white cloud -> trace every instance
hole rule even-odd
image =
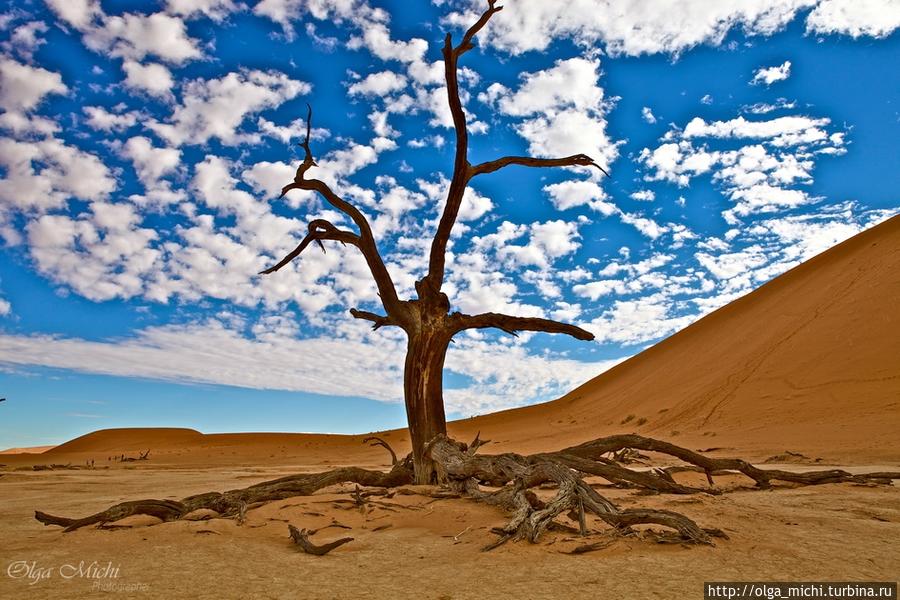
[[[822,128],[830,124],[830,119],[825,118],[815,119],[804,116],[786,116],[764,121],[749,121],[741,116],[727,121],[715,121],[708,123],[700,117],[693,118],[684,128],[683,137],[687,139],[702,137],[731,138],[772,139],[772,144],[781,146],[816,141],[824,138],[825,134]]]
[[[146,186],[153,186],[164,176],[175,171],[181,162],[181,151],[176,148],[155,148],[148,138],[141,136],[135,136],[127,141],[123,150],[124,155],[132,161],[139,180]]]
[[[292,121],[287,126],[280,126],[260,116],[257,121],[257,126],[260,133],[267,136],[274,138],[286,143],[305,135],[306,129],[306,122],[305,118],[299,118]],[[326,139],[331,135],[327,129],[314,127],[310,131],[310,139],[315,141]]]
[[[163,13],[144,14],[128,13],[110,16],[103,11],[99,0],[47,0],[49,7],[64,21],[82,33],[85,45],[93,51],[136,61],[152,55],[170,63],[179,64],[203,56],[196,40],[188,36],[184,22],[179,18]]]
[[[201,57],[202,53],[197,46],[197,41],[187,36],[186,29],[183,20],[160,13],[145,15],[126,13],[122,15],[105,17],[102,28],[90,30],[85,34],[85,45],[99,52],[110,50],[112,55],[137,60],[153,55],[167,62],[178,64]]]
[[[835,33],[846,34],[856,38],[864,35],[879,38],[886,37],[900,26],[900,4],[894,0],[822,0],[809,15],[806,22],[808,32],[827,34]]]
[[[296,172],[296,166],[281,162],[260,161],[242,173],[242,178],[253,186],[258,193],[263,193],[266,198],[277,198],[285,184],[293,180]]]
[[[770,262],[770,258],[759,245],[753,245],[738,252],[726,253],[721,253],[714,255],[703,252],[698,252],[695,257],[699,263],[718,279],[730,279],[738,275],[745,274]]]
[[[764,103],[762,102],[747,106],[742,107],[742,112],[747,112],[753,114],[766,114],[775,110],[788,109],[792,109],[796,108],[797,104],[796,102],[790,102],[783,98],[779,98],[773,103]]]
[[[565,3],[549,2],[542,0],[521,0],[512,5],[505,6],[502,19],[493,19],[488,26],[489,30],[480,40],[516,55],[531,50],[544,50],[554,39],[570,39],[587,48],[602,43],[611,55],[634,55],[658,53],[678,53],[700,44],[718,45],[730,30],[740,26],[748,35],[771,35],[785,26],[802,9],[814,5],[817,0],[772,0],[749,2],[742,0],[662,0],[652,3],[641,0],[574,0]],[[483,7],[479,0],[470,0],[471,11],[451,16],[450,21],[459,25],[470,24]]]
[[[754,72],[754,75],[750,82],[753,85],[766,84],[764,85],[769,86],[776,82],[788,79],[791,73],[791,61],[786,61],[780,65],[764,68],[760,68]]]
[[[428,48],[427,41],[415,38],[405,42],[391,39],[390,33],[386,25],[380,22],[368,22],[361,25],[362,36],[352,37],[348,43],[348,48],[355,49],[365,47],[375,56],[385,61],[396,60],[404,63],[421,62]]]
[[[38,48],[46,43],[45,35],[48,30],[48,26],[42,21],[31,21],[20,25],[16,25],[10,34],[8,41],[3,42],[2,46],[5,50],[14,52],[26,59],[31,59],[34,53]]]
[[[282,320],[262,319],[253,327],[254,337],[247,337],[215,320],[202,324],[148,328],[129,339],[113,341],[90,341],[76,338],[0,335],[0,363],[9,365],[42,366],[118,376],[149,378],[166,381],[228,385],[256,389],[274,389],[340,396],[360,396],[384,402],[402,401],[402,373],[405,344],[399,337],[387,335],[365,336],[366,326],[354,327],[351,338],[335,337],[296,339],[293,327],[284,327]],[[473,384],[445,390],[447,411],[472,414],[551,399],[592,378],[621,360],[587,362],[532,355],[513,341],[494,343],[461,337],[448,353],[446,369],[472,377]],[[299,364],[295,357],[305,357]]]
[[[73,218],[61,215],[45,215],[30,223],[27,228],[30,252],[39,272],[69,286],[80,295],[95,301],[107,300],[118,297],[129,298],[143,293],[145,277],[152,272],[161,253],[149,245],[158,235],[156,231],[138,226],[140,219],[132,205],[95,202],[90,205],[90,212]]]
[[[243,134],[238,131],[247,116],[277,106],[301,94],[307,94],[312,88],[305,82],[294,80],[282,73],[275,71],[243,70],[229,73],[217,79],[196,79],[183,85],[181,105],[176,106],[168,123],[154,121],[148,124],[152,130],[173,145],[192,144],[202,144],[213,138],[218,138],[223,144],[234,145],[258,140],[258,135]]]
[[[371,74],[362,80],[353,84],[348,88],[348,92],[352,95],[360,94],[367,96],[384,96],[388,94],[405,88],[407,84],[406,78],[392,71],[382,71],[380,72]]]
[[[829,132],[830,120],[826,118],[817,119],[805,116],[784,116],[767,120],[753,121],[740,117],[726,121],[707,122],[696,116],[682,130],[672,129],[662,139],[666,141],[654,149],[644,148],[638,159],[650,170],[644,179],[669,181],[686,187],[692,178],[705,173],[712,173],[713,180],[723,185],[729,198],[735,202],[735,206],[722,214],[732,226],[740,218],[756,213],[773,212],[810,203],[817,199],[799,189],[791,189],[792,186],[811,184],[816,155],[845,153],[843,132]],[[738,150],[712,150],[708,142],[722,139],[747,140]]]
[[[618,144],[608,139],[605,115],[609,108],[604,98],[604,90],[598,85],[600,61],[574,58],[557,61],[550,69],[522,74],[519,89],[512,91],[498,84],[493,84],[478,99],[497,107],[502,114],[528,118],[515,126],[516,131],[529,142],[529,154],[540,157],[558,157],[581,153],[587,154],[600,165],[607,166],[618,157]],[[592,177],[597,177],[596,172],[591,172]]]
[[[651,190],[640,190],[630,194],[630,197],[635,200],[641,201],[650,202],[654,201],[656,197],[654,192]]]
[[[602,89],[597,85],[600,61],[581,58],[557,60],[552,68],[531,73],[524,73],[520,76],[522,83],[514,93],[499,95],[498,87],[493,88],[498,97],[497,104],[502,113],[514,116],[527,116],[553,109],[563,109],[570,108],[579,110],[596,109],[602,104],[604,98]]]
[[[171,97],[175,84],[171,72],[163,65],[156,63],[151,63],[143,65],[130,59],[123,62],[123,68],[126,74],[125,85],[132,89],[141,90],[153,96],[165,98]]]
[[[119,113],[110,112],[103,107],[97,106],[87,106],[82,109],[87,117],[87,125],[93,129],[109,132],[115,131],[120,132],[136,125],[141,115],[136,111],[131,111]]]
[[[300,20],[307,15],[317,20],[326,20],[340,23],[349,22],[357,32],[347,40],[346,46],[351,49],[365,48],[375,56],[384,61],[395,60],[405,63],[421,63],[428,48],[428,43],[424,40],[416,38],[406,41],[393,40],[387,25],[389,18],[388,13],[381,9],[370,7],[364,0],[262,0],[253,9],[254,14],[268,18],[280,25],[288,39],[292,39],[295,34],[293,23]],[[312,29],[313,37],[316,30]]]
[[[642,117],[647,123],[651,124],[655,124],[657,121],[657,119],[649,107],[642,107]]]
[[[95,18],[99,17],[103,14],[99,0],[46,0],[49,7],[65,22],[80,30],[87,28]]]
[[[68,90],[60,75],[42,68],[22,64],[3,56],[0,60],[0,106],[6,111],[13,113],[23,113],[33,110],[48,94],[65,94]]]
[[[633,300],[618,300],[598,318],[592,320],[585,328],[594,333],[598,342],[610,342],[631,345],[642,343],[668,335],[683,328],[697,318],[693,315],[679,316],[670,316],[671,305],[662,295],[651,295]]]
[[[162,148],[154,147],[150,139],[142,136],[136,136],[127,140],[122,149],[122,154],[132,162],[139,181],[145,187],[146,195],[134,195],[129,198],[140,205],[149,205],[162,206],[183,200],[187,197],[183,190],[174,191],[169,181],[162,181],[163,177],[177,172],[181,162],[181,151],[175,148]]]
[[[490,198],[480,194],[471,187],[467,187],[464,192],[457,219],[461,223],[478,220],[496,207]],[[417,178],[416,183],[434,207],[434,213],[438,215],[443,213],[446,200],[446,195],[450,182],[442,173],[435,182]]]
[[[608,196],[604,190],[594,181],[582,181],[570,180],[546,186],[542,189],[550,195],[554,207],[560,210],[566,210],[577,206],[586,205],[605,216],[609,216],[618,212],[617,206],[607,202]]]
[[[539,117],[525,121],[517,127],[518,133],[529,142],[529,154],[540,157],[554,157],[567,156],[577,153],[587,154],[601,166],[607,167],[618,157],[618,145],[610,140],[607,134],[605,119],[591,116],[584,112],[576,110],[564,110],[546,117]]]
[[[166,6],[167,11],[172,14],[182,16],[189,19],[198,17],[202,15],[218,22],[223,20],[230,14],[239,10],[240,5],[231,0],[168,0]]]
[[[660,0],[650,3],[645,0],[573,0],[563,3],[540,0],[520,0],[504,7],[503,18],[491,20],[480,41],[514,54],[546,49],[556,39],[572,40],[587,49],[602,44],[611,55],[636,55],[660,53],[678,54],[700,44],[719,45],[730,31],[740,28],[747,35],[769,36],[781,30],[806,9],[815,7],[806,20],[807,32],[848,34],[856,37],[863,35],[884,37],[900,26],[900,8],[894,0],[722,0]],[[461,27],[470,25],[483,9],[481,0],[468,0],[469,11],[451,14],[447,21]]]
[[[116,183],[108,167],[95,156],[53,138],[32,142],[23,142],[6,138],[0,140],[0,165],[5,173],[0,182],[0,201],[21,210],[45,210],[64,206],[69,198],[76,198],[87,201],[104,199],[116,188]]]

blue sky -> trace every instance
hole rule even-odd
[[[255,276],[296,245],[313,217],[345,222],[318,198],[295,190],[279,201],[278,190],[294,176],[307,101],[314,109],[312,146],[320,167],[311,172],[367,213],[401,295],[408,297],[422,269],[452,166],[453,140],[439,60],[444,32],[459,36],[483,8],[481,1],[367,2],[360,0],[171,0],[167,2],[49,0],[17,3],[0,16],[0,242],[0,396],[0,447],[55,443],[98,428],[128,426],[185,426],[207,431],[365,431],[402,425],[402,337],[349,318],[349,307],[376,308],[375,288],[354,248],[317,249],[271,277]],[[900,6],[893,0],[576,1],[563,3],[509,1],[463,58],[461,78],[474,162],[516,153],[547,157],[587,153],[612,173],[608,179],[586,169],[509,169],[474,180],[452,240],[446,289],[457,310],[549,317],[581,325],[598,337],[589,343],[543,334],[510,337],[486,332],[460,336],[449,353],[444,384],[448,414],[455,418],[552,399],[826,248],[898,212],[900,115],[897,61]]]

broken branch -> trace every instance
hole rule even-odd
[[[391,457],[391,464],[396,465],[398,461],[397,456],[393,449],[386,441],[381,438],[374,436],[370,436],[363,439],[363,444],[368,443],[371,447],[375,447],[380,446],[386,449],[390,453]]]
[[[353,541],[354,538],[342,538],[320,546],[313,543],[308,537],[310,533],[306,528],[298,529],[294,526],[290,524],[288,526],[291,539],[298,546],[306,553],[319,556],[326,554],[338,547],[349,542]]]

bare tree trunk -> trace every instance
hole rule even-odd
[[[424,328],[418,332],[410,332],[404,372],[404,394],[411,442],[416,484],[430,484],[434,478],[434,467],[432,458],[425,451],[426,444],[440,434],[446,434],[446,420],[443,403],[442,386],[443,366],[451,334],[439,329]]]

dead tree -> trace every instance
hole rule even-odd
[[[306,153],[293,181],[283,188],[281,196],[294,189],[314,192],[352,221],[358,231],[342,230],[329,221],[317,219],[309,223],[307,234],[297,247],[276,264],[261,273],[270,275],[295,259],[313,242],[324,248],[324,241],[335,241],[357,247],[367,263],[377,288],[384,315],[354,308],[349,311],[354,318],[371,321],[375,330],[384,327],[399,327],[406,333],[408,341],[404,372],[404,398],[411,441],[416,483],[431,483],[435,468],[425,452],[425,445],[438,435],[447,433],[442,390],[442,374],[447,349],[453,337],[464,330],[496,328],[515,336],[517,331],[529,331],[566,334],[581,340],[593,340],[593,334],[577,326],[540,318],[521,317],[489,312],[475,315],[452,311],[450,299],[442,290],[446,272],[446,251],[451,232],[456,222],[467,185],[476,177],[489,174],[514,165],[539,168],[552,167],[593,167],[607,173],[587,155],[578,154],[561,158],[537,158],[521,156],[506,156],[474,165],[468,161],[468,135],[465,112],[460,99],[458,76],[458,64],[461,57],[474,47],[473,40],[490,18],[502,9],[494,0],[489,0],[487,9],[473,26],[468,29],[458,45],[454,45],[451,34],[446,35],[443,48],[444,72],[455,133],[456,147],[452,177],[447,192],[447,200],[431,245],[427,274],[415,283],[416,298],[404,300],[400,298],[379,250],[368,220],[358,208],[340,196],[321,180],[307,178],[308,171],[316,165],[310,146],[312,108],[308,109],[306,138],[300,145]]]
[[[799,486],[832,483],[889,484],[900,475],[894,472],[855,474],[836,469],[801,473],[759,468],[739,458],[715,458],[666,442],[633,434],[606,437],[554,452],[529,455],[476,453],[485,442],[478,437],[469,445],[447,438],[442,395],[442,368],[448,344],[455,334],[471,328],[497,328],[514,335],[518,330],[563,333],[588,341],[594,337],[582,328],[549,320],[488,313],[473,316],[451,311],[449,299],[441,289],[444,280],[446,245],[457,217],[466,185],[475,177],[512,165],[535,167],[598,166],[585,154],[556,159],[505,157],[473,166],[467,159],[468,144],[465,115],[458,96],[457,67],[459,58],[472,47],[473,38],[500,8],[491,0],[488,9],[455,47],[449,34],[443,49],[446,80],[457,138],[455,165],[446,205],[431,247],[428,273],[415,284],[417,299],[401,300],[379,253],[368,221],[357,208],[334,193],[323,181],[306,178],[306,173],[315,163],[310,147],[311,108],[308,116],[304,159],[293,182],[284,188],[282,195],[292,189],[313,190],[354,222],[358,232],[341,230],[325,220],[314,220],[300,245],[266,273],[275,272],[298,256],[312,242],[336,241],[355,246],[363,253],[379,291],[385,315],[352,309],[353,317],[371,321],[375,327],[399,326],[408,336],[404,390],[413,452],[400,461],[384,439],[368,438],[364,441],[389,450],[393,466],[386,472],[347,467],[319,473],[293,475],[229,491],[198,494],[181,499],[126,501],[84,518],[61,517],[37,511],[34,517],[45,525],[62,526],[66,532],[92,525],[101,525],[136,514],[151,515],[165,521],[179,520],[200,508],[243,521],[247,512],[264,503],[312,494],[336,484],[354,483],[358,486],[388,488],[435,481],[449,489],[431,494],[444,498],[464,496],[499,507],[511,515],[510,522],[494,531],[500,536],[486,550],[517,538],[536,542],[548,529],[588,532],[588,518],[599,520],[615,533],[628,534],[635,525],[657,525],[671,530],[656,539],[710,545],[713,537],[725,537],[720,530],[701,527],[689,517],[673,511],[639,508],[621,509],[584,481],[587,476],[600,477],[618,487],[668,494],[720,494],[713,477],[724,474],[739,474],[754,482],[757,488],[769,488],[775,481]],[[319,547],[309,540],[310,530],[289,527],[293,542],[306,552],[321,555],[351,540],[347,537]],[[635,471],[624,464],[644,457],[643,452],[661,454],[683,462],[681,466]],[[672,475],[680,470],[696,470],[706,474],[708,487],[696,487],[677,482]],[[544,502],[531,490],[549,485],[557,490],[554,497]],[[575,554],[604,547],[601,542],[579,546]],[[355,504],[365,504],[365,491],[354,489]],[[556,522],[561,515],[570,518],[579,528]]]

